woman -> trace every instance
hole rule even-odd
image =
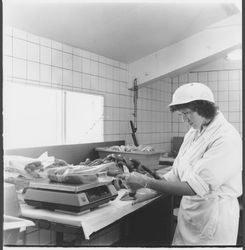
[[[239,217],[239,204],[237,199],[242,193],[242,144],[241,137],[235,129],[224,117],[221,112],[217,110],[212,92],[206,85],[199,83],[189,83],[181,86],[177,89],[173,95],[172,103],[169,106],[172,112],[178,112],[191,127],[185,136],[183,143],[174,162],[172,170],[165,174],[163,179],[159,180],[153,179],[137,173],[133,173],[125,175],[126,182],[131,188],[136,189],[146,187],[160,192],[172,194],[183,195],[180,205],[178,216],[178,220],[172,245],[236,245]]]

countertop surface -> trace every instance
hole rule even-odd
[[[91,234],[109,225],[123,217],[133,212],[151,202],[155,199],[160,198],[158,196],[149,200],[143,201],[132,205],[132,200],[126,201],[119,200],[127,191],[126,189],[122,189],[118,191],[118,195],[116,199],[100,206],[92,211],[87,210],[79,214],[80,215],[69,214],[59,211],[54,211],[36,208],[25,204],[21,204],[21,210],[22,216],[27,218],[32,219],[46,220],[52,222],[69,225],[83,228],[85,239],[89,239]]]

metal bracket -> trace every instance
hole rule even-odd
[[[134,79],[133,88],[131,88],[128,90],[134,91],[133,99],[134,107],[134,112],[132,114],[134,117],[134,122],[136,131],[137,129],[137,105],[138,95],[138,91],[137,78]]]

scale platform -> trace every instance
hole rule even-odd
[[[111,182],[95,182],[87,184],[77,185],[66,184],[50,182],[51,181],[47,180],[42,182],[31,182],[24,195],[24,199],[26,204],[39,208],[53,210],[62,211],[66,213],[73,213],[78,214],[86,210],[92,210],[99,206],[108,202],[115,199],[118,195],[118,193],[114,186]]]

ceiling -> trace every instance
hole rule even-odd
[[[226,18],[239,12],[235,5],[231,4],[224,4],[208,2],[204,3],[186,2],[184,0],[180,3],[160,2],[101,2],[61,1],[58,3],[54,1],[28,1],[20,0],[16,1],[6,0],[3,3],[3,24],[21,29],[39,36],[45,37],[107,57],[119,61],[126,63],[130,63],[170,45],[186,38],[202,30],[207,26]]]

